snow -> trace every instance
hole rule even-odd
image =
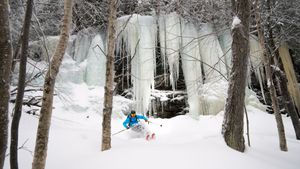
[[[236,28],[240,23],[241,25],[241,20],[237,17],[239,16],[234,16],[231,29],[232,29]]]
[[[183,169],[181,168],[195,169],[200,167],[213,169],[226,168],[238,169],[242,168],[247,169],[259,168],[270,169],[296,169],[300,164],[298,157],[300,150],[300,142],[296,140],[291,121],[288,117],[283,117],[289,152],[280,152],[274,115],[267,114],[264,107],[258,101],[253,91],[246,90],[246,102],[250,125],[251,147],[247,147],[245,153],[238,152],[226,146],[221,134],[221,129],[223,118],[223,108],[226,97],[227,82],[221,81],[202,84],[201,77],[197,72],[201,70],[197,61],[200,56],[197,41],[186,44],[198,33],[191,23],[183,28],[183,44],[187,45],[183,56],[183,70],[187,80],[190,114],[179,116],[170,119],[148,118],[153,123],[145,124],[151,131],[156,133],[156,141],[147,141],[143,138],[132,137],[129,131],[125,131],[112,137],[112,147],[109,151],[101,152],[102,115],[104,96],[104,88],[100,85],[88,85],[83,81],[85,71],[88,63],[87,59],[79,64],[68,53],[64,56],[57,83],[55,87],[54,108],[51,122],[46,169],[57,169],[61,168],[74,169],[96,169],[100,168],[119,169],[130,169],[134,166],[145,169],[162,168]],[[25,169],[30,169],[32,164],[34,147],[38,121],[38,117],[31,114],[23,113],[20,125],[19,145],[24,144],[24,148],[19,150],[19,166]],[[112,126],[112,134],[124,129],[122,125],[127,113],[136,107],[137,102],[115,95],[113,101]],[[147,38],[141,41],[142,44],[153,44],[147,41],[151,34],[149,29],[140,28]],[[152,95],[159,96],[162,100],[167,99],[167,95],[156,90]],[[138,51],[143,51],[149,59],[151,51],[140,47]],[[34,96],[41,96],[43,91],[33,91],[28,94]],[[4,169],[9,169],[9,157],[6,157]],[[149,90],[146,84],[138,84],[145,88],[139,90]],[[196,72],[189,70],[191,66],[200,70]],[[30,110],[28,106],[24,106],[23,112]],[[145,66],[146,70],[152,69],[151,65]],[[192,54],[197,58],[192,59],[188,56]],[[144,25],[150,20],[145,19]],[[142,68],[136,65],[135,69]],[[12,103],[9,109],[13,109]]]
[[[252,106],[247,106],[250,124],[250,131],[251,147],[247,147],[245,153],[238,152],[226,146],[221,134],[221,127],[223,119],[223,111],[215,116],[201,116],[196,120],[187,115],[178,116],[170,119],[156,119],[150,118],[151,123],[146,125],[152,131],[156,133],[156,140],[152,141],[147,141],[143,138],[130,137],[130,132],[125,131],[112,137],[112,147],[109,151],[101,152],[102,112],[102,101],[104,91],[102,87],[96,88],[91,88],[86,85],[80,85],[69,85],[69,88],[74,90],[68,95],[73,99],[73,103],[87,108],[84,110],[62,104],[62,100],[57,97],[54,100],[54,107],[50,133],[46,169],[68,168],[73,169],[96,169],[101,168],[118,169],[122,168],[127,169],[131,169],[133,165],[144,169],[163,168],[181,169],[184,168],[195,169],[200,167],[213,169],[226,168],[238,169],[242,168],[247,169],[259,168],[270,169],[280,169],[285,168],[292,169],[296,169],[300,164],[298,157],[300,150],[300,142],[296,141],[291,122],[288,117],[283,117],[283,121],[285,125],[287,141],[289,152],[284,152],[280,151],[279,146],[276,125],[274,116],[260,110]],[[24,146],[26,149],[19,149],[19,165],[26,169],[30,169],[33,157],[31,153],[34,149],[35,136],[38,122],[38,117],[24,113],[20,123],[20,144],[22,144],[28,139]],[[112,133],[115,133],[123,129],[122,123],[125,117],[120,110],[130,106],[131,102],[126,99],[119,96],[115,96],[112,124]],[[4,169],[9,169],[9,161],[7,156],[5,163]],[[159,124],[163,124],[161,128]]]

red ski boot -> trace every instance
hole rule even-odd
[[[154,140],[156,138],[155,133],[152,133],[151,138],[152,139]]]

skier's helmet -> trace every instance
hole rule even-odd
[[[131,116],[135,116],[136,114],[136,113],[133,109],[130,113]]]

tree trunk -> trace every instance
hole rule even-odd
[[[27,0],[27,8],[26,10],[23,29],[21,55],[20,67],[19,71],[18,90],[16,100],[15,108],[12,121],[11,128],[11,134],[10,155],[10,163],[11,169],[18,169],[18,140],[19,124],[22,112],[22,108],[24,92],[25,87],[26,75],[26,68],[28,51],[28,47],[29,35],[31,18],[32,14],[33,4],[33,0]]]
[[[256,9],[255,16],[257,25],[258,35],[259,40],[263,50],[263,63],[265,68],[266,74],[267,82],[271,97],[272,103],[272,107],[274,112],[277,125],[278,132],[279,136],[280,148],[282,151],[287,151],[287,146],[286,141],[284,128],[281,115],[279,109],[278,101],[277,100],[276,92],[273,81],[272,77],[271,66],[271,59],[270,52],[269,54],[266,50],[264,35],[261,27],[261,21],[259,13],[259,7],[258,0],[255,1],[256,4],[255,9]]]
[[[291,96],[295,106],[297,107],[298,111],[298,115],[300,118],[300,91],[297,80],[294,67],[286,44],[282,44],[279,48],[279,54],[281,61],[282,61],[284,70],[286,74],[288,80],[287,82],[288,86],[288,90]]]
[[[230,73],[229,85],[228,92],[228,96],[226,100],[224,119],[222,127],[222,133],[225,141],[228,146],[240,152],[244,152],[245,147],[244,143],[243,130],[244,125],[243,121],[244,117],[244,104],[246,84],[247,75],[247,71],[249,56],[250,49],[249,48],[249,25],[250,7],[249,0],[241,0],[235,3],[237,11],[236,10],[237,17],[242,21],[238,25],[233,25],[232,32],[233,39],[232,46],[232,53],[233,57],[232,62],[232,69]]]
[[[282,92],[283,90],[282,95],[283,97],[285,102],[285,106],[289,115],[290,115],[294,129],[295,133],[297,139],[300,140],[300,124],[299,120],[295,107],[291,98],[288,92],[287,82],[287,78],[283,71],[276,69],[274,70],[273,70],[276,76],[279,77],[279,81]]]
[[[7,147],[8,131],[8,114],[10,94],[9,90],[10,86],[10,80],[12,60],[12,49],[10,36],[9,19],[8,1],[6,0],[1,0],[0,3],[0,63],[0,97],[1,95],[0,104],[0,169],[2,169],[4,165],[5,155]]]
[[[108,27],[108,51],[107,55],[106,72],[105,92],[104,99],[103,117],[102,128],[102,151],[109,150],[111,147],[111,120],[113,96],[113,92],[114,66],[114,55],[116,36],[115,26],[116,18],[117,0],[111,0],[110,3],[110,9]]]
[[[19,59],[20,55],[21,43],[23,42],[22,39],[22,35],[20,35],[16,48],[13,50],[13,55],[12,64],[11,71],[14,72],[15,68],[16,65],[18,61],[17,60]]]
[[[39,123],[37,133],[36,142],[32,167],[32,169],[44,169],[46,161],[49,132],[51,117],[52,113],[53,97],[55,82],[56,77],[59,71],[60,66],[68,43],[69,36],[69,32],[72,21],[72,8],[73,0],[64,0],[64,13],[59,41],[56,47],[56,49],[52,58],[50,69],[47,73],[45,79],[44,85],[43,96],[42,107],[41,107]]]

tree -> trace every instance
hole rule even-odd
[[[258,0],[256,0],[255,3],[255,10],[256,8],[255,16],[257,25],[258,35],[259,40],[261,45],[263,49],[263,63],[265,68],[268,87],[268,88],[270,92],[272,102],[272,106],[275,116],[279,137],[280,149],[283,151],[287,151],[287,146],[286,141],[284,128],[281,115],[279,109],[278,101],[277,100],[277,96],[272,76],[273,73],[271,69],[271,56],[272,56],[271,52],[268,52],[266,48],[264,36],[261,25],[261,21],[260,17]]]
[[[109,13],[108,30],[108,51],[107,55],[106,72],[105,92],[104,99],[103,117],[102,128],[102,151],[109,150],[111,147],[111,119],[112,109],[113,93],[114,65],[114,55],[116,36],[115,24],[116,20],[117,0],[111,0],[110,3],[109,7],[110,11]]]
[[[250,49],[249,48],[249,25],[250,9],[250,5],[249,0],[240,0],[232,4],[236,14],[235,18],[233,22],[232,33],[233,40],[232,45],[232,69],[230,73],[229,85],[228,92],[228,96],[226,100],[224,119],[222,127],[222,133],[226,144],[232,148],[241,152],[244,152],[245,147],[244,143],[243,130],[244,105],[245,107],[244,101],[247,75],[247,71],[249,56]]]
[[[42,107],[41,107],[39,123],[37,133],[36,142],[32,167],[32,169],[44,169],[46,160],[50,124],[52,112],[53,98],[54,88],[55,84],[55,80],[59,70],[68,42],[69,36],[69,32],[72,21],[72,8],[73,0],[64,0],[64,15],[62,21],[62,25],[61,29],[60,38],[53,56],[51,62],[50,68],[47,72],[45,79],[44,85],[43,96]]]
[[[298,116],[294,105],[291,96],[289,95],[287,83],[287,78],[284,72],[279,69],[276,66],[275,69],[273,67],[273,71],[278,78],[279,76],[279,82],[281,89],[283,97],[285,102],[285,106],[288,111],[288,113],[290,116],[294,129],[296,137],[296,139],[300,140],[300,124]]]
[[[9,90],[10,86],[11,65],[12,61],[12,51],[10,35],[9,18],[8,1],[6,0],[2,0],[0,3],[0,57],[0,96],[1,96],[0,103],[0,169],[2,169],[4,165],[5,155],[7,147],[8,131],[8,114],[10,94]]]
[[[11,169],[18,169],[18,138],[19,124],[22,112],[22,108],[24,92],[25,87],[26,75],[26,69],[28,50],[29,33],[33,6],[33,0],[27,0],[27,7],[24,21],[22,42],[21,57],[19,75],[18,86],[18,90],[13,118],[11,128],[11,134],[10,155],[10,161]]]

